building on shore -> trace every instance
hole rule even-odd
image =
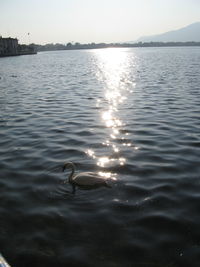
[[[36,54],[35,48],[34,45],[22,45],[18,44],[18,40],[15,38],[2,38],[0,35],[0,57],[11,56],[25,55],[32,54]]]
[[[18,55],[18,40],[15,38],[2,38],[0,35],[0,56],[5,56]]]

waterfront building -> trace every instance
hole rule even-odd
[[[18,55],[18,40],[15,38],[2,38],[0,35],[0,56],[7,56]]]

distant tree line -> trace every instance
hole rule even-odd
[[[37,48],[35,44],[28,44],[30,45],[22,44],[18,44],[18,49],[19,53],[32,53],[36,52],[36,48]]]
[[[103,43],[95,43],[81,44],[77,42],[75,43],[70,43],[70,42],[66,44],[62,44],[58,43],[54,44],[52,43],[43,45],[33,44],[29,45],[32,47],[37,51],[47,51],[66,50],[86,49],[88,49],[109,48],[110,47],[158,47],[167,47],[186,46],[200,46],[200,42],[148,42],[128,43],[109,43],[111,44]]]

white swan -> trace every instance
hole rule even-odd
[[[107,184],[106,180],[101,176],[97,173],[91,172],[83,172],[76,175],[74,174],[75,172],[75,166],[72,162],[68,162],[64,164],[63,168],[63,172],[64,172],[66,168],[71,168],[71,173],[68,178],[68,182],[72,185],[73,189],[72,193],[75,193],[75,190],[76,186],[80,187],[84,189],[91,189],[101,187],[103,186],[108,187],[110,188],[111,186]]]

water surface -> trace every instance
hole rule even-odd
[[[200,266],[200,183],[199,179],[200,137],[200,48],[180,48],[155,48],[107,49],[76,51],[43,52],[36,55],[4,58],[0,58],[0,231],[0,251],[13,267],[90,266],[100,267],[143,266],[147,267],[156,266]],[[62,173],[62,167],[65,161],[71,161],[76,164],[77,171],[94,171],[109,179],[112,189],[104,188],[93,190],[79,190],[72,196],[70,185],[63,183],[68,173]]]

